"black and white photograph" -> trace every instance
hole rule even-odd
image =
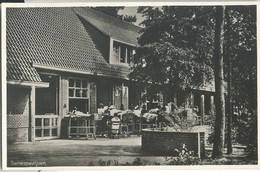
[[[2,29],[1,41],[2,51],[1,67],[2,71],[2,168],[16,170],[31,169],[42,170],[65,168],[71,169],[104,167],[137,168],[165,167],[174,169],[176,167],[232,167],[259,168],[258,133],[257,48],[257,35],[258,1],[249,1],[245,3],[190,3],[186,2],[174,3],[153,2],[133,3],[91,3],[87,4],[77,3],[34,3],[2,3],[1,15]]]

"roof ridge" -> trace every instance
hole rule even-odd
[[[78,12],[74,9],[76,8],[74,8],[72,9],[74,13],[75,13],[78,18],[80,17],[84,19],[85,21],[89,23],[94,27],[104,34],[110,37],[111,37],[113,36],[108,33],[100,29],[94,25],[94,23],[88,20]],[[81,24],[85,27],[83,23],[81,21]],[[87,7],[86,7],[86,8],[90,9]]]
[[[134,24],[121,19],[107,14],[100,11],[96,10],[91,7],[80,7],[82,8],[86,8],[92,10],[90,11],[94,11],[103,15],[107,17],[112,18],[121,22],[123,22],[131,26],[135,27],[139,29],[143,29],[142,28]]]

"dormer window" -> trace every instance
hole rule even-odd
[[[134,50],[135,49],[131,46],[121,43],[114,41],[113,42],[113,53],[111,58],[112,58],[111,62],[117,64],[130,64],[130,59],[133,54]]]

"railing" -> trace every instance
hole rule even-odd
[[[35,140],[49,139],[58,138],[59,136],[59,117],[60,116],[52,114],[54,115],[35,115]]]
[[[202,124],[202,120],[201,116],[197,116],[196,120],[196,124],[198,125],[210,125],[212,122],[212,117],[209,115],[205,115],[203,119],[203,124]]]
[[[87,138],[90,136],[95,139],[96,139],[96,126],[90,124],[94,121],[88,120],[84,120],[86,119],[80,120],[81,119],[73,120],[75,119],[70,119],[69,121],[68,134],[68,138],[70,138],[74,136],[78,137],[82,137],[83,136]]]
[[[69,135],[71,136],[76,135],[74,136],[79,136],[83,135],[88,136],[89,134],[93,134],[96,133],[96,127],[94,126],[73,126],[69,127]]]

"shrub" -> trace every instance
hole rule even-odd
[[[166,161],[168,161],[167,165],[196,165],[200,164],[200,160],[201,162],[200,158],[190,155],[179,155],[181,156],[166,158]]]
[[[243,113],[240,117],[237,126],[238,124],[237,131],[238,131],[237,138],[237,142],[239,143],[247,146],[247,148],[246,150],[248,154],[248,157],[252,159],[256,159],[257,157],[257,115],[256,111],[252,111],[252,113],[246,113],[248,114]]]

